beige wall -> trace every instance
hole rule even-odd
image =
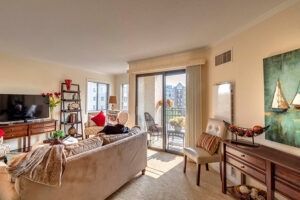
[[[260,125],[264,125],[264,93],[263,70],[263,58],[298,48],[300,48],[300,25],[299,21],[300,17],[300,2],[292,7],[278,14],[240,34],[209,49],[208,68],[208,98],[209,116],[212,116],[212,88],[214,84],[226,81],[233,81],[235,84],[235,92],[234,105],[235,123],[240,126],[251,127],[256,124]],[[264,134],[256,138],[258,142],[293,154],[300,155],[300,149],[293,147],[266,140]],[[228,63],[217,67],[214,66],[214,56],[218,53],[231,48],[233,49],[233,62]]]
[[[241,33],[211,48],[207,51],[208,55],[207,60],[207,90],[208,94],[207,99],[208,117],[212,117],[212,99],[213,85],[222,82],[231,81],[235,83],[234,102],[234,116],[236,124],[243,127],[251,127],[254,125],[264,125],[264,93],[263,70],[263,58],[282,53],[295,49],[300,48],[300,25],[299,21],[300,17],[300,2],[292,7],[264,21]],[[256,142],[293,154],[300,156],[300,148],[290,146],[270,141],[265,139],[265,134],[255,138]],[[233,62],[228,63],[217,67],[214,66],[214,56],[222,51],[233,48]],[[234,177],[228,176],[233,182],[238,182],[239,178],[239,172]],[[250,185],[257,185],[259,184],[251,179],[247,179]],[[285,199],[279,196],[278,196],[279,199]]]
[[[81,90],[82,107],[83,113],[82,111],[84,122],[86,118],[86,85],[87,80],[96,80],[111,84],[111,94],[114,94],[114,81],[115,77],[112,75],[101,74],[72,68],[59,65],[36,61],[6,54],[0,52],[0,72],[1,76],[0,93],[31,94],[40,94],[44,92],[51,92],[60,91],[60,83],[67,78],[72,79],[74,83],[80,84]],[[12,146],[13,149],[21,147],[21,140],[7,140]],[[32,145],[37,140],[44,139],[46,135],[32,136]],[[56,106],[54,113],[54,118],[59,120],[60,106]]]

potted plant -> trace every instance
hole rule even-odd
[[[67,136],[66,135],[64,132],[65,131],[60,130],[56,130],[58,131],[53,131],[53,133],[52,138],[57,139],[62,139]]]
[[[174,127],[175,131],[181,131],[181,130],[185,125],[185,117],[183,116],[179,116],[181,117],[176,117],[169,120],[170,125],[172,125]]]

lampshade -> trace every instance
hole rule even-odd
[[[109,104],[117,104],[117,101],[116,96],[110,96],[109,99]]]

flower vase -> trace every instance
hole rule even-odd
[[[182,127],[180,126],[176,126],[174,127],[175,131],[180,132],[182,129]]]
[[[53,115],[54,107],[50,107],[50,119],[53,120]]]
[[[0,137],[0,145],[3,144],[3,137]]]
[[[67,90],[70,90],[71,88],[72,80],[70,79],[65,79],[65,82]]]

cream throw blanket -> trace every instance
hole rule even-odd
[[[65,166],[66,162],[66,158],[64,150],[64,145],[55,145],[51,146],[46,146],[40,147],[34,150],[27,153],[28,154],[23,154],[17,157],[10,162],[7,169],[8,173],[12,175],[12,177],[18,177],[22,175],[32,181],[42,184],[50,186],[61,186],[61,180],[62,176]]]

